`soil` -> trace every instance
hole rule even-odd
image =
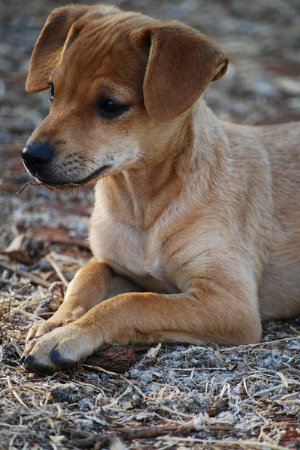
[[[86,236],[93,203],[93,185],[68,193],[58,193],[39,186],[25,185],[32,181],[22,166],[20,153],[29,135],[46,114],[49,106],[48,93],[28,94],[24,89],[32,49],[50,11],[61,3],[55,0],[40,1],[0,0],[0,257],[0,449],[55,449],[78,448],[143,449],[265,449],[300,448],[300,371],[299,367],[300,319],[264,323],[262,344],[234,347],[171,345],[135,349],[135,361],[120,374],[92,365],[79,365],[71,370],[44,377],[26,372],[18,363],[22,351],[27,330],[34,321],[48,318],[61,302],[63,290],[78,268],[91,257]],[[163,20],[181,20],[195,27],[219,44],[229,56],[230,64],[226,76],[209,86],[204,95],[208,104],[220,118],[249,125],[271,124],[300,120],[300,0],[251,0],[212,0],[159,1],[118,0],[113,3],[125,10],[136,10]]]

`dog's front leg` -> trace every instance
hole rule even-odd
[[[34,371],[46,370],[51,371],[69,366],[85,358],[104,344],[114,341],[124,344],[130,342],[180,341],[193,343],[214,342],[222,344],[239,344],[259,341],[261,336],[261,325],[257,307],[255,302],[246,299],[240,301],[231,295],[221,297],[200,291],[193,294],[171,295],[148,293],[130,293],[119,295],[97,305],[76,321],[56,329],[36,340],[28,343],[25,352],[26,357],[25,364],[28,369]]]
[[[80,268],[73,279],[68,286],[63,303],[51,318],[41,324],[39,323],[33,325],[30,329],[27,336],[27,342],[40,337],[50,332],[56,328],[61,327],[67,324],[75,321],[96,305],[106,299],[121,293],[141,290],[139,286],[130,281],[129,279],[119,276],[113,272],[107,264],[99,262],[95,257],[92,260]]]

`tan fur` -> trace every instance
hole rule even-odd
[[[95,207],[91,218],[90,241],[94,259],[80,269],[68,288],[64,303],[50,320],[31,329],[22,360],[30,370],[56,370],[83,359],[105,343],[117,341],[123,344],[138,341],[181,341],[195,343],[213,341],[222,344],[257,343],[261,337],[261,319],[290,317],[300,312],[300,178],[299,123],[272,127],[243,127],[218,120],[205,104],[201,96],[206,86],[226,72],[228,61],[224,53],[193,29],[177,22],[160,23],[148,17],[134,13],[125,13],[114,7],[69,6],[56,9],[49,17],[33,52],[26,88],[32,92],[47,89],[50,81],[54,86],[54,97],[49,114],[31,136],[23,153],[25,164],[29,153],[40,147],[44,157],[51,148],[51,158],[28,169],[44,184],[65,190],[95,179]],[[115,118],[104,117],[94,109],[99,98],[109,98],[129,107]]]

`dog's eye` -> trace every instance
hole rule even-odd
[[[117,102],[110,99],[106,99],[100,101],[96,103],[95,108],[98,114],[106,118],[113,118],[118,116],[124,112],[124,111],[129,109],[129,106],[118,103]]]
[[[123,105],[120,105],[111,100],[106,100],[103,104],[103,108],[106,112],[115,113],[119,112],[123,107]]]
[[[49,98],[52,103],[54,99],[54,88],[53,83],[49,83],[50,85]]]

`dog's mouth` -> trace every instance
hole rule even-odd
[[[80,180],[72,181],[64,181],[57,179],[45,177],[38,174],[32,174],[38,181],[40,183],[46,187],[54,189],[64,190],[73,189],[94,181],[98,180],[99,178],[104,176],[106,171],[112,166],[110,165],[105,165],[100,168],[85,178]]]

